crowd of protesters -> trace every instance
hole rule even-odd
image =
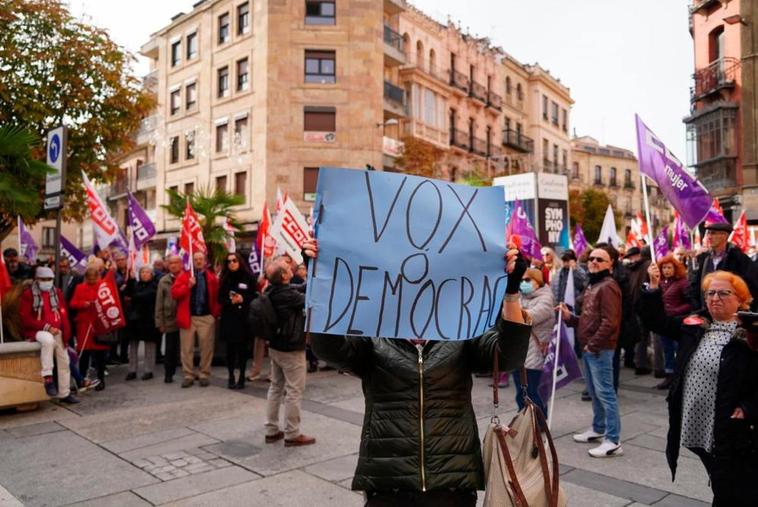
[[[758,261],[727,242],[731,227],[727,224],[706,224],[706,247],[694,252],[678,247],[669,255],[653,260],[648,246],[617,249],[601,242],[578,258],[573,250],[542,249],[542,259],[529,262],[512,285],[531,330],[524,362],[528,384],[526,393],[544,413],[548,410],[537,389],[557,318],[575,330],[574,349],[583,366],[586,388],[581,399],[592,402],[592,425],[573,437],[576,442],[598,444],[587,451],[597,458],[623,456],[618,390],[621,368],[632,368],[636,376],[653,375],[661,380],[654,388],[669,391],[670,427],[666,452],[673,475],[681,445],[701,457],[712,483],[716,500],[726,505],[741,505],[734,495],[735,484],[756,489],[749,476],[758,470],[758,346],[755,330],[736,316],[737,311],[755,309],[758,292]],[[304,334],[306,268],[284,255],[268,263],[263,276],[255,278],[241,254],[230,253],[216,266],[210,266],[203,252],[193,254],[192,269],[184,269],[182,258],[170,255],[130,277],[122,252],[91,257],[84,274],[74,273],[64,259],[57,285],[49,265],[27,266],[13,249],[4,250],[4,260],[13,283],[25,285],[19,307],[23,337],[42,344],[42,376],[48,393],[68,403],[78,402],[68,387],[73,384],[79,391],[104,389],[109,363],[128,363],[126,381],[153,379],[156,362],[163,362],[165,383],[171,383],[180,364],[183,388],[210,385],[216,337],[225,341],[229,389],[244,389],[245,381],[270,380],[265,427],[267,444],[283,440],[287,446],[311,445],[316,439],[300,433],[300,407],[307,372],[318,369],[318,361]],[[364,355],[369,342],[389,356],[422,353],[427,343],[413,343],[408,350],[370,338],[341,341],[317,335],[313,349],[334,367],[365,377],[375,368]],[[100,279],[113,269],[128,324],[113,337],[93,336],[92,305]],[[370,489],[387,485],[364,466],[363,487]],[[513,374],[517,405],[524,406],[520,375]],[[264,378],[264,357],[268,348],[270,378]],[[142,369],[138,362],[140,343],[144,349]],[[284,426],[279,425],[279,410],[284,405]],[[317,247],[310,243],[309,256],[316,256]],[[200,364],[195,368],[196,340]],[[508,372],[498,382],[507,386]],[[252,353],[252,370],[246,369]]]

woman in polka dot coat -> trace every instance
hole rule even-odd
[[[686,447],[700,457],[710,477],[714,495],[713,506],[753,506],[758,504],[758,352],[751,346],[736,314],[739,310],[746,310],[752,300],[748,287],[742,278],[729,272],[717,271],[703,278],[702,288],[707,309],[697,314],[677,317],[666,316],[659,286],[660,272],[656,263],[649,266],[650,284],[643,290],[641,318],[652,331],[679,341],[679,346],[674,375],[667,399],[669,407],[669,426],[666,455],[674,480],[680,447]]]

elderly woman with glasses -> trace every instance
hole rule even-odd
[[[758,496],[758,390],[758,352],[751,347],[736,313],[748,308],[752,299],[746,283],[740,276],[724,271],[711,272],[703,280],[702,291],[706,309],[688,316],[667,317],[660,289],[661,273],[656,263],[649,266],[650,283],[643,291],[641,317],[653,331],[677,340],[679,345],[674,375],[669,392],[669,427],[666,450],[667,459],[674,479],[680,446],[688,448],[701,459],[711,480],[715,505],[743,506],[754,505]]]

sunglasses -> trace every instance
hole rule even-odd
[[[588,262],[592,262],[601,263],[609,262],[611,261],[600,257],[599,257],[592,256],[588,257]]]
[[[236,264],[240,262],[235,258],[230,258],[232,259],[227,259],[227,264],[232,264],[232,263]]]

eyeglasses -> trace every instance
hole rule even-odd
[[[588,257],[588,262],[592,262],[601,263],[610,262],[610,261],[600,257],[589,256],[591,257]]]
[[[704,298],[709,299],[716,298],[720,300],[724,298],[728,298],[734,294],[734,292],[730,290],[714,290],[710,290],[704,291]]]
[[[239,261],[235,258],[230,258],[232,259],[227,259],[227,264],[233,264],[231,263],[238,264]]]

